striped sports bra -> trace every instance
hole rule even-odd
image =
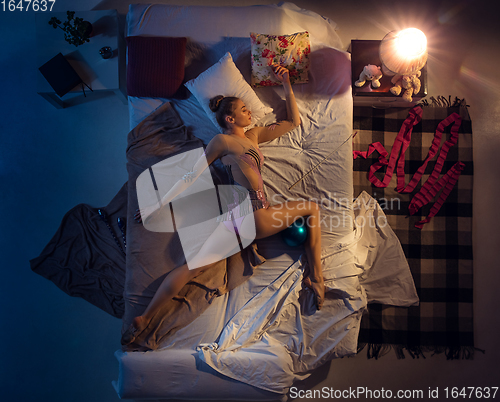
[[[244,139],[231,135],[224,135],[223,137],[226,144],[226,153],[221,160],[229,176],[231,184],[237,184],[250,190],[263,190],[263,185],[262,178],[260,173],[264,162],[264,157],[258,148],[253,145],[249,139]]]

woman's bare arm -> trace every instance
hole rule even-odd
[[[275,73],[282,81],[285,94],[287,111],[287,120],[292,122],[293,126],[296,127],[301,124],[301,120],[300,115],[296,101],[289,78],[289,73],[287,69],[283,67],[278,66]]]
[[[211,163],[224,155],[226,148],[225,140],[221,137],[224,134],[219,134],[212,139],[208,145],[205,151],[195,164],[190,172],[187,173],[173,185],[169,191],[161,198],[161,205],[155,204],[142,209],[141,211],[137,211],[134,217],[137,221],[141,222],[142,218],[147,219],[150,215],[166,205],[192,185]]]
[[[301,124],[301,120],[300,115],[296,101],[289,78],[289,72],[285,67],[277,65],[273,65],[273,71],[277,79],[282,80],[286,100],[287,120],[276,123],[269,126],[255,128],[258,140],[259,143],[273,140],[297,127]]]

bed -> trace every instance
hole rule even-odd
[[[165,275],[184,261],[178,238],[174,233],[155,233],[132,221],[138,205],[137,177],[150,167],[189,151],[202,149],[220,132],[200,101],[208,96],[207,86],[215,86],[213,76],[223,71],[221,85],[231,86],[237,79],[252,83],[252,33],[280,36],[306,32],[311,44],[307,80],[293,86],[302,120],[301,126],[279,138],[260,145],[265,161],[262,172],[267,198],[273,204],[293,199],[315,200],[321,205],[323,273],[327,290],[322,311],[315,311],[312,292],[302,288],[302,275],[306,263],[303,247],[288,247],[280,234],[256,241],[190,282],[151,324],[148,333],[132,348],[124,348],[115,352],[119,365],[119,377],[113,384],[120,398],[143,400],[180,399],[284,400],[291,385],[310,376],[314,369],[334,358],[354,355],[357,350],[360,321],[368,303],[379,303],[406,307],[418,304],[418,298],[408,265],[400,244],[376,201],[366,193],[353,194],[352,122],[353,118],[350,57],[344,50],[332,20],[289,3],[274,5],[239,7],[223,7],[148,5],[131,5],[127,16],[128,76],[130,123],[127,151],[128,182],[105,210],[111,220],[126,209],[126,258],[117,255],[124,273],[114,277],[121,284],[113,286],[115,298],[123,289],[123,300],[114,315],[122,317],[124,331],[135,316],[141,314]],[[250,89],[260,113],[253,113],[254,124],[267,125],[285,117],[284,93],[279,86],[256,86]],[[182,55],[181,75],[174,78],[186,85],[171,85],[160,80],[167,70],[172,78],[180,66],[171,66],[158,72],[157,64],[166,62],[144,51],[149,46]],[[226,179],[221,165],[216,162],[209,168],[214,185],[223,184]],[[108,230],[97,216],[90,219],[104,237]],[[151,92],[163,84],[166,96]],[[108,235],[109,248],[117,246]],[[145,75],[155,79],[145,84]],[[223,72],[230,65],[231,75]],[[95,299],[87,299],[102,308]]]
[[[190,323],[165,337],[157,335],[154,342],[145,339],[145,345],[154,344],[155,351],[117,351],[116,356],[120,364],[120,377],[114,385],[122,398],[149,398],[280,399],[294,381],[306,378],[312,370],[331,359],[356,353],[360,317],[367,303],[372,301],[407,306],[416,304],[418,300],[404,256],[391,229],[379,223],[383,213],[364,192],[353,205],[352,162],[352,99],[349,55],[343,51],[333,21],[288,3],[278,5],[243,7],[180,7],[160,5],[131,5],[127,18],[127,37],[187,37],[185,82],[189,82],[220,61],[229,52],[236,66],[247,82],[251,82],[251,32],[273,35],[286,35],[308,31],[311,44],[309,83],[293,85],[303,120],[302,127],[280,138],[260,145],[266,161],[262,172],[268,198],[272,204],[289,199],[314,199],[322,201],[324,221],[322,238],[324,270],[328,291],[324,309],[314,314],[311,296],[300,287],[304,261],[301,249],[288,248],[279,235],[254,243],[262,264],[252,266],[253,274],[232,290],[212,299],[210,306]],[[129,96],[131,130],[147,116],[173,108],[192,134],[206,145],[219,131],[210,121],[198,98],[187,92],[183,99]],[[283,94],[280,87],[253,88],[262,103],[274,111],[265,115],[257,124],[268,124],[284,117]],[[136,286],[137,274],[132,285],[127,277],[124,329],[147,301]],[[399,289],[390,289],[374,279],[378,269],[390,269],[383,261],[377,267],[372,248],[396,263],[391,268],[392,274],[402,279]],[[145,271],[151,284],[151,276],[162,277],[164,266]],[[310,174],[291,189],[292,185],[328,155],[327,159]],[[137,270],[138,261],[127,261],[127,275]],[[373,225],[355,225],[355,218],[372,219]],[[133,195],[129,200],[129,216],[134,204]],[[134,132],[134,141],[145,133]],[[134,237],[133,230],[128,230],[129,239]],[[371,267],[374,273],[371,279],[368,273]],[[213,176],[217,177],[218,169],[214,167]]]

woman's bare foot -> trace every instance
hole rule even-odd
[[[128,329],[124,332],[121,338],[121,345],[127,345],[133,343],[137,336],[146,328],[147,324],[146,320],[143,316],[139,316],[134,318]]]
[[[318,311],[322,308],[324,300],[325,290],[324,282],[323,278],[318,279],[312,278],[308,276],[309,277],[305,277],[303,281],[304,285],[308,287],[314,292],[315,296],[315,300],[317,308]]]

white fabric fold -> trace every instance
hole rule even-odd
[[[397,275],[400,289],[396,289],[396,282],[391,286],[395,293],[385,298],[396,304],[407,305],[418,301],[411,274],[398,240],[389,226],[383,224],[385,216],[377,202],[364,192],[355,202],[356,229],[337,243],[323,250],[322,257],[326,290],[324,306],[320,311],[315,311],[313,292],[302,287],[303,263],[299,259],[273,282],[250,300],[226,325],[216,343],[201,345],[198,349],[200,358],[217,371],[229,377],[272,392],[286,392],[294,381],[306,378],[309,372],[332,358],[356,353],[357,340],[361,316],[367,305],[367,291],[360,281],[361,276],[375,294],[380,289],[379,282]]]

